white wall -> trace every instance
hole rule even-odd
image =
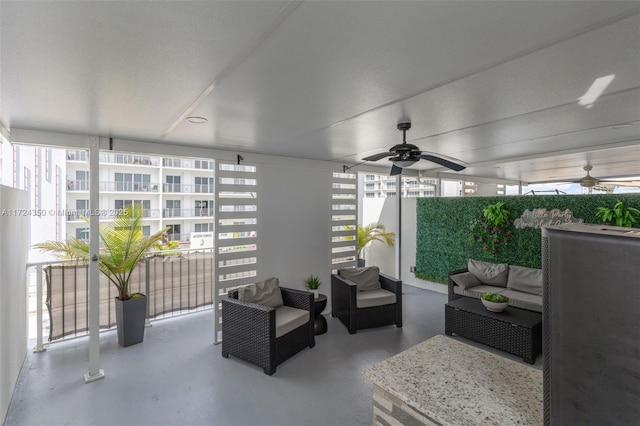
[[[303,280],[311,274],[318,275],[322,283],[319,293],[327,295],[330,305],[331,243],[331,227],[330,223],[331,207],[330,191],[332,175],[328,169],[314,169],[310,167],[276,166],[264,164],[261,169],[259,192],[259,211],[258,237],[261,241],[260,267],[262,278],[279,277],[281,286],[301,289],[305,289]]]
[[[400,277],[404,280],[415,275],[410,272],[410,267],[415,265],[416,254],[416,198],[402,198],[402,231],[400,242],[402,249],[401,256]],[[398,238],[396,207],[396,200],[393,196],[389,198],[366,198],[361,200],[360,209],[361,223],[365,225],[375,222],[380,222],[384,224],[387,230],[396,233],[396,242]],[[382,272],[397,278],[395,267],[395,248],[388,247],[385,243],[374,242],[365,251],[366,265],[378,266]]]
[[[396,224],[396,200],[394,196],[387,198],[366,198],[362,199],[360,216],[361,218],[360,223],[364,226],[378,222],[382,223],[385,227],[387,232],[393,232],[398,236],[398,230]],[[391,276],[396,276],[395,265],[395,247],[388,247],[385,243],[379,242],[371,242],[363,251],[362,257],[365,259],[367,266],[378,266],[382,272]]]
[[[29,247],[29,217],[9,214],[6,212],[12,209],[29,209],[29,198],[27,192],[0,185],[0,212],[4,211],[5,215],[0,215],[0,418],[4,419],[7,411],[16,382],[26,354],[28,337],[27,309],[26,269]]]

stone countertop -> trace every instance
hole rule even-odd
[[[445,425],[543,425],[543,398],[542,371],[502,357],[442,335],[437,335],[364,371],[363,375],[375,384],[429,417]]]

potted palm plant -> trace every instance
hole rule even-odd
[[[127,346],[142,342],[144,335],[144,324],[146,316],[146,296],[140,293],[131,294],[129,287],[131,275],[136,265],[143,260],[146,254],[160,241],[167,228],[161,230],[150,236],[144,236],[142,229],[142,223],[144,216],[144,210],[140,205],[126,207],[110,224],[100,224],[99,236],[101,245],[99,257],[99,269],[117,289],[118,294],[115,300],[118,341],[121,346]],[[82,260],[88,262],[90,257],[89,246],[86,242],[76,238],[72,238],[65,242],[53,241],[47,241],[33,246],[44,251],[52,252],[61,258]],[[88,222],[88,218],[82,219]]]
[[[395,234],[392,232],[387,232],[384,224],[378,222],[376,223],[372,223],[366,226],[358,225],[357,232],[357,246],[358,266],[361,267],[365,266],[365,261],[362,255],[363,249],[369,244],[375,241],[386,243],[391,248],[395,242]]]

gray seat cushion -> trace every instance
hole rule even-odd
[[[309,322],[310,316],[310,312],[305,310],[294,308],[283,305],[276,308],[275,322],[276,324],[276,339]]]
[[[522,292],[508,289],[507,289],[499,293],[509,298],[508,305],[515,307],[529,310],[537,312],[542,313],[542,296]]]
[[[275,308],[283,305],[283,301],[278,278],[269,278],[267,280],[239,288],[238,291],[238,300],[245,302],[258,304]]]
[[[357,292],[356,297],[356,304],[357,308],[364,308],[387,305],[396,303],[396,295],[392,292],[379,288],[381,289],[365,291]]]
[[[338,270],[340,275],[356,284],[358,291],[369,291],[379,289],[381,289],[381,285],[379,281],[379,268],[374,266],[370,267],[354,268],[347,268]]]
[[[505,264],[499,264],[474,260],[470,259],[468,262],[468,271],[481,281],[483,284],[502,287],[507,287],[507,282],[509,270],[509,265]]]
[[[542,295],[543,281],[542,269],[537,269],[518,266],[510,266],[507,283],[507,288],[510,289],[541,296]]]
[[[471,297],[480,299],[483,293],[498,293],[502,294],[506,289],[502,287],[493,286],[485,285],[480,285],[466,289],[464,289],[458,286],[454,286],[454,293],[457,294],[468,297]]]

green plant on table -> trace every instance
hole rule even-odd
[[[305,286],[310,290],[317,290],[322,283],[317,275],[310,275],[309,277],[304,280]]]
[[[603,223],[607,225],[613,225],[623,227],[633,227],[635,223],[640,217],[640,210],[632,207],[625,207],[623,202],[618,199],[612,208],[606,207],[597,207],[596,217],[602,220]]]
[[[505,296],[498,293],[483,293],[481,297],[485,300],[490,302],[497,303],[508,303],[509,299],[509,298]]]

